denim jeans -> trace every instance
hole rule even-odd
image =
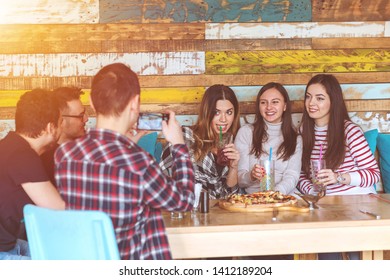
[[[28,242],[24,240],[18,239],[16,243],[14,248],[7,252],[0,252],[0,260],[29,260],[31,259],[30,255],[30,251],[28,246]]]
[[[343,260],[342,254],[340,253],[319,253],[318,255],[318,259],[321,260]],[[348,252],[346,253],[349,260],[360,260],[360,252]]]

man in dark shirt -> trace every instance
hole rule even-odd
[[[126,133],[133,128],[137,121],[140,108],[140,88],[137,75],[124,64],[117,63],[103,67],[93,79],[91,90],[91,103],[97,114],[96,129],[90,129],[86,135],[75,140],[67,142],[59,147],[55,154],[57,186],[69,209],[90,210],[100,210],[109,214],[113,222],[120,254],[122,259],[172,259],[162,217],[161,210],[176,211],[188,211],[192,209],[194,198],[194,172],[188,149],[185,144],[181,128],[172,111],[168,121],[163,121],[163,131],[166,140],[172,144],[173,156],[173,177],[165,176],[152,156],[137,145],[134,141],[127,137]]]
[[[25,229],[21,222],[23,218],[23,207],[27,204],[33,204],[54,209],[64,209],[65,204],[55,187],[50,182],[39,156],[53,143],[58,139],[58,126],[61,121],[58,108],[52,97],[51,93],[44,90],[37,89],[23,94],[16,106],[15,124],[16,132],[9,132],[5,138],[0,141],[0,259],[8,260],[13,259],[29,259],[29,253],[27,241],[20,239],[25,236]]]
[[[59,107],[60,113],[63,120],[60,128],[61,132],[58,141],[51,148],[41,155],[43,163],[51,182],[55,185],[54,172],[54,154],[58,146],[68,141],[71,141],[85,135],[85,125],[88,120],[88,116],[86,112],[86,109],[81,102],[80,97],[83,93],[80,88],[72,87],[61,87],[54,90],[53,93]]]

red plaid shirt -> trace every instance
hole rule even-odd
[[[57,186],[69,209],[94,210],[102,210],[110,215],[115,229],[118,246],[122,259],[172,259],[161,213],[160,209],[184,211],[191,210],[194,200],[194,177],[193,168],[186,145],[174,145],[174,151],[175,171],[172,178],[163,174],[158,165],[150,155],[137,145],[121,134],[112,131],[91,129],[87,135],[77,140],[66,143],[59,147],[55,155]]]

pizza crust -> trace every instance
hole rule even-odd
[[[259,192],[251,194],[235,194],[224,200],[219,200],[219,207],[226,210],[230,211],[239,212],[258,212],[271,211],[274,207],[283,208],[287,208],[285,210],[292,210],[300,208],[295,206],[297,204],[297,200],[294,196],[288,195],[284,195],[278,192],[270,191],[268,192]]]

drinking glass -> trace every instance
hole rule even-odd
[[[192,216],[193,215],[196,215],[196,212],[198,212],[199,208],[200,195],[202,188],[202,184],[198,183],[196,183],[194,189],[195,199],[194,203],[193,208],[191,211]]]
[[[222,138],[218,139],[217,148],[217,163],[222,166],[226,166],[229,165],[230,160],[226,157],[223,151],[227,144],[229,144],[233,142],[233,135],[230,133],[226,133],[222,135]]]
[[[184,215],[183,216],[183,212],[176,211],[172,211],[174,212],[171,212],[171,219],[182,219]]]
[[[259,187],[261,192],[268,191],[273,191],[275,188],[275,162],[272,160],[267,159],[265,160],[259,160],[259,165],[263,172],[263,176],[259,183]]]
[[[309,206],[310,210],[317,208],[315,204],[323,197],[326,195],[326,186],[319,182],[318,171],[319,171],[326,168],[326,164],[325,160],[321,160],[317,159],[315,160],[311,160],[311,175],[313,186],[311,191],[310,194],[306,194],[302,197],[309,203]]]

